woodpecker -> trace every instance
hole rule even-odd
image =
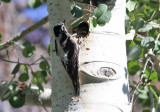
[[[60,58],[63,65],[66,71],[70,77],[72,81],[76,96],[79,96],[80,94],[80,88],[79,77],[78,72],[79,72],[78,68],[79,60],[78,61],[79,53],[79,48],[77,43],[76,42],[68,32],[64,25],[64,23],[59,23],[55,25],[53,29],[55,36],[55,50],[58,57],[59,55],[59,59]]]

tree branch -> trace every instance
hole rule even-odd
[[[13,39],[5,43],[0,45],[0,51],[7,48],[15,43],[13,42],[16,41],[17,41],[24,37],[31,32],[35,30],[41,26],[48,22],[48,16],[45,17],[41,20],[33,25],[24,30],[20,33],[18,34],[14,37],[13,38]]]
[[[40,92],[39,94],[39,89],[36,87],[30,87],[32,88],[28,88],[24,91],[26,96],[25,97],[25,103],[26,105],[39,106],[47,107],[51,107],[51,89],[44,89],[44,92]],[[6,89],[9,83],[7,82],[2,81],[4,82],[0,82],[0,100],[2,96],[2,95]]]

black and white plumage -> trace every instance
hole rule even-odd
[[[63,65],[71,79],[73,83],[73,86],[75,90],[76,96],[79,96],[80,92],[80,86],[78,72],[78,61],[79,51],[78,44],[76,42],[67,31],[67,30],[64,25],[64,23],[59,23],[55,25],[53,29],[55,36],[55,45],[56,53],[59,57],[61,60]]]

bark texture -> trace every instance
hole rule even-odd
[[[60,60],[53,51],[55,49],[54,42],[55,38],[53,32],[53,27],[56,23],[65,21],[65,25],[69,29],[70,24],[74,19],[70,12],[70,6],[73,2],[70,0],[48,0],[49,23],[50,25],[51,48],[52,80],[52,112],[123,112],[130,112],[129,99],[128,81],[127,64],[126,52],[125,41],[125,31],[124,29],[126,1],[124,0],[110,1],[106,3],[111,3],[112,16],[110,22],[103,27],[97,26],[94,30],[90,32],[89,36],[83,40],[80,46],[81,51],[80,54],[80,70],[81,84],[80,97],[74,97],[74,89],[71,81],[68,75],[62,65]],[[83,8],[87,8],[88,4],[83,3],[86,0],[77,0],[76,4],[80,5]],[[106,0],[99,0],[103,3],[104,1]],[[107,75],[111,71],[111,75]]]

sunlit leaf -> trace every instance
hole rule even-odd
[[[89,17],[89,31],[93,30],[97,25],[96,18],[95,17],[91,17],[90,19]]]
[[[129,0],[126,5],[127,8],[129,12],[133,11],[134,10],[136,5],[137,5],[137,2]]]
[[[50,44],[48,44],[47,49],[48,54],[50,55]]]
[[[150,78],[149,79],[153,81],[157,81],[158,80],[158,76],[157,72],[153,72],[150,74]]]
[[[148,24],[146,25],[143,26],[143,27],[138,30],[138,32],[146,32],[152,29],[152,26]]]
[[[26,65],[24,63],[22,66],[24,70],[25,71],[23,72],[28,74],[28,69]]]

